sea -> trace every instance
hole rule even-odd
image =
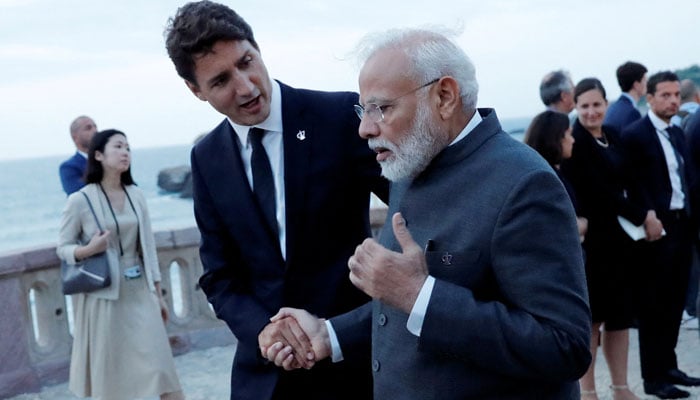
[[[61,214],[66,202],[66,196],[62,189],[58,172],[59,165],[73,154],[14,160],[0,161],[0,254],[7,254],[17,250],[56,245]],[[164,147],[132,149],[132,175],[136,183],[144,192],[147,202],[154,231],[185,228],[195,226],[192,199],[180,198],[179,193],[171,193],[161,190],[157,184],[158,174],[162,169],[176,166],[189,165],[190,144]]]
[[[17,250],[55,245],[57,239],[61,213],[66,201],[66,196],[61,187],[58,171],[60,163],[73,154],[66,155],[4,161],[0,161],[0,255]],[[185,228],[195,226],[192,200],[180,198],[179,194],[165,192],[158,187],[157,182],[158,174],[161,169],[189,164],[190,144],[164,147],[132,149],[132,175],[137,184],[145,194],[154,231]],[[501,120],[503,129],[520,141],[531,118],[524,118],[507,118]],[[377,198],[373,198],[373,204],[380,204]]]

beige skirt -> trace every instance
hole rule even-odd
[[[104,400],[120,400],[158,396],[162,394],[181,390],[168,338],[160,313],[160,309],[156,295],[148,289],[144,273],[140,278],[127,280],[123,273],[125,269],[135,265],[134,260],[121,260],[119,298],[115,301],[97,298],[88,294],[76,294],[74,337],[71,359],[69,389],[78,396],[98,398]]]

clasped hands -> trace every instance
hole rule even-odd
[[[358,246],[348,262],[350,280],[358,288],[373,298],[399,309],[409,314],[428,275],[427,265],[422,249],[413,239],[400,212],[392,215],[392,226],[395,237],[401,248],[401,252],[395,252],[387,249],[372,239],[367,239]],[[310,369],[319,361],[331,356],[330,338],[325,319],[319,318],[304,310],[291,308],[282,308],[270,321],[258,336],[259,347],[263,357],[286,370],[303,368]]]

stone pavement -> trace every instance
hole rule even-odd
[[[229,384],[231,364],[236,345],[223,347],[218,347],[186,353],[175,358],[177,368],[185,394],[188,400],[224,400],[229,398]],[[677,349],[679,367],[690,375],[695,376],[700,376],[700,339],[698,335],[697,318],[682,326]],[[643,399],[656,399],[656,396],[644,396],[639,367],[637,330],[630,330],[629,384],[632,390]],[[44,388],[41,393],[24,394],[14,397],[8,400],[63,400],[76,399],[67,391],[67,383]],[[596,366],[596,375],[600,400],[612,400],[612,394],[609,388],[610,380],[606,365],[601,351],[599,351]],[[691,393],[691,400],[700,400],[700,387],[695,388],[687,388]]]

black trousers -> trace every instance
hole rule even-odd
[[[677,368],[677,360],[675,352],[686,294],[692,257],[692,235],[690,222],[683,212],[671,212],[661,218],[666,234],[663,238],[657,241],[639,243],[645,255],[640,270],[640,285],[639,342],[642,377],[645,381],[656,382],[666,380],[666,375],[669,370]]]

